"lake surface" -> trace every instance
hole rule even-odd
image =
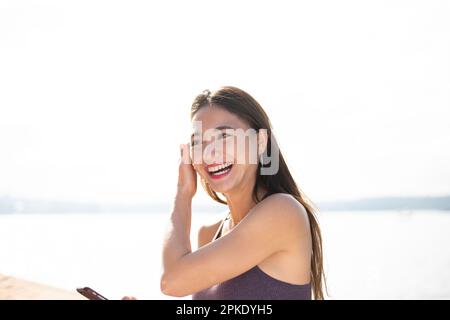
[[[128,214],[81,213],[77,214],[0,214],[0,273],[11,275],[71,290],[79,286],[90,286],[111,299],[119,298],[125,295],[133,295],[143,299],[171,299],[159,292],[159,279],[161,267],[161,245],[168,218],[168,213]],[[321,212],[319,218],[324,238],[325,264],[328,281],[329,299],[450,299],[450,212],[428,211],[406,212],[380,211],[364,212]],[[226,214],[194,214],[192,225],[192,246],[196,248],[196,231],[201,224],[215,222]]]

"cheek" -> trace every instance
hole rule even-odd
[[[237,180],[244,180],[253,175],[255,175],[254,174],[256,167],[255,165],[245,164],[239,164],[234,166],[236,166],[235,176]]]
[[[235,163],[243,165],[253,165],[257,164],[258,157],[257,154],[257,150],[255,146],[255,143],[248,138],[244,140],[230,140],[226,145],[226,157]]]
[[[232,162],[236,164],[242,165],[247,163],[247,158],[248,150],[247,146],[245,142],[244,143],[235,137],[229,137],[231,138],[227,138],[225,143],[224,144],[224,149],[227,163],[228,162]]]
[[[204,177],[204,173],[202,169],[203,169],[201,165],[193,165],[194,169],[200,176]]]
[[[200,177],[201,178],[206,181],[210,181],[211,179],[211,177],[206,170],[202,165],[196,165],[198,166],[194,166],[195,171],[197,172]]]
[[[237,155],[237,147],[235,141],[232,139],[227,139],[227,142],[224,144],[225,162],[229,162],[236,163]]]

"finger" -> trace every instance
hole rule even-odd
[[[188,144],[181,144],[180,147],[180,151],[181,161],[185,164],[189,164],[191,163],[190,158],[189,152],[189,148]]]

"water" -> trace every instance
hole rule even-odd
[[[79,286],[91,286],[109,298],[119,298],[125,295],[133,295],[143,299],[169,299],[159,292],[159,279],[161,267],[161,245],[169,214],[81,214],[34,214],[0,215],[0,273],[7,274],[71,290]],[[413,213],[380,211],[376,212],[323,212],[319,217],[323,232],[327,274],[330,299],[450,299],[450,251],[448,247],[450,240],[450,213],[423,211]],[[196,244],[196,231],[200,224],[217,221],[221,214],[194,214],[192,226],[192,243],[194,249]]]

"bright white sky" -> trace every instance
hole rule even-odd
[[[313,201],[375,196],[441,195],[450,191],[450,1],[223,1],[0,1],[0,194],[68,200],[130,202],[163,201],[172,198],[176,179],[179,142],[187,141],[190,127],[189,110],[192,98],[203,89],[226,85],[238,86],[252,94],[263,106],[270,116],[282,150],[300,186]]]

